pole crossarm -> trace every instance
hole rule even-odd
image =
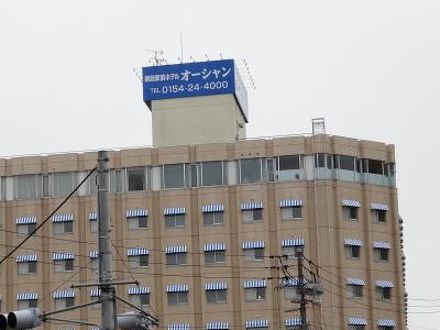
[[[140,284],[139,281],[120,281],[118,282],[100,283],[79,284],[73,284],[69,287],[72,288],[77,288],[94,287],[98,287],[110,285],[126,285],[133,284],[138,285]]]

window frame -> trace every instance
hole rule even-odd
[[[17,265],[17,274],[20,275],[33,275],[37,274],[37,261],[28,261],[24,262],[18,262]],[[27,270],[26,268],[27,266]]]
[[[205,265],[226,264],[226,254],[224,250],[214,250],[212,251],[204,251],[205,263]],[[213,256],[213,262],[207,262],[207,256]],[[222,256],[223,260],[223,261],[218,260],[220,259],[219,256]]]
[[[166,253],[166,265],[169,266],[182,266],[187,265],[188,262],[187,257],[187,252],[174,252],[172,253]],[[172,261],[172,258],[175,258],[174,263],[169,262]]]
[[[264,254],[265,250],[264,246],[263,248],[255,248],[243,249],[243,254],[245,263],[246,262],[261,262],[265,260]]]
[[[266,291],[266,287],[255,287],[251,288],[245,288],[245,301],[248,302],[265,301],[267,297]]]
[[[203,215],[203,225],[206,226],[220,226],[224,225],[224,211],[221,211],[217,212],[204,212]],[[221,221],[216,221],[216,220],[218,216]],[[211,220],[212,217],[212,222],[207,221],[207,220]]]
[[[189,300],[189,296],[188,291],[176,291],[174,292],[167,292],[167,297],[168,305],[173,306],[181,305],[185,305],[188,304]],[[169,298],[174,297],[175,297],[175,301],[173,301]]]
[[[176,229],[185,228],[185,214],[166,214],[165,216],[164,214],[165,224],[165,228],[170,229]],[[182,223],[184,224],[178,224],[179,220],[184,222]],[[170,224],[173,224],[171,227]]]
[[[218,289],[214,290],[205,290],[206,294],[206,303],[209,304],[226,304],[227,302],[227,289]],[[211,296],[211,300],[210,298]]]

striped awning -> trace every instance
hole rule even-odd
[[[150,292],[150,287],[129,287],[128,291],[128,295],[138,295],[149,294]]]
[[[176,245],[172,246],[166,246],[165,249],[165,253],[186,253],[187,251],[187,246],[185,245]]]
[[[210,283],[205,283],[205,287],[204,285],[205,290],[226,290],[227,288],[227,283],[225,282],[208,282]]]
[[[90,259],[94,259],[98,258],[98,252],[97,250],[93,250],[89,252],[89,257]]]
[[[302,325],[301,319],[299,318],[289,318],[291,319],[286,319],[284,322],[286,327],[287,326],[298,326]]]
[[[265,328],[269,327],[269,321],[267,320],[246,320],[245,323],[245,328]]]
[[[294,207],[298,207],[303,206],[303,200],[301,199],[283,199],[285,200],[280,200],[279,207],[280,205],[280,208]]]
[[[286,287],[290,287],[299,285],[299,278],[295,277],[290,277],[288,278],[283,278],[282,281],[282,285]]]
[[[91,221],[96,221],[98,217],[97,212],[90,212],[88,216],[88,219]]]
[[[185,214],[186,212],[185,208],[165,208],[164,211],[164,215],[178,215]]]
[[[365,283],[364,279],[360,278],[353,278],[349,277],[345,279],[348,285],[360,286],[364,286],[365,284]]]
[[[147,217],[148,215],[148,211],[147,209],[135,208],[133,209],[128,209],[126,212],[126,218],[144,217]]]
[[[74,259],[74,254],[70,252],[55,252],[54,254],[53,252],[53,257],[52,259],[56,261],[57,260],[65,260]]]
[[[349,199],[343,199],[342,202],[342,206],[349,207],[359,207],[357,208],[361,207],[361,203],[357,200]]]
[[[374,241],[372,245],[374,247],[372,248],[379,249],[391,249],[391,244],[389,242],[385,241]]]
[[[22,293],[17,293],[16,298],[16,300],[20,300],[18,301],[25,300],[37,300],[38,298],[38,293],[34,292],[20,292]]]
[[[241,210],[248,210],[259,209],[263,209],[263,203],[261,202],[257,202],[251,201],[253,202],[245,202],[241,203]]]
[[[24,255],[17,255],[16,257],[16,261],[17,263],[30,262],[36,262],[38,259],[37,254],[26,254]]]
[[[247,249],[264,248],[265,246],[265,242],[263,241],[245,241],[243,242],[242,243],[242,247],[243,249]]]
[[[206,326],[206,330],[228,330],[229,328],[229,324],[228,322],[220,321],[209,321]]]
[[[167,330],[189,330],[190,328],[190,327],[189,323],[173,323],[175,324],[170,324],[167,326]]]
[[[184,292],[189,291],[189,288],[187,284],[177,284],[173,285],[167,285],[166,290],[168,292]]]
[[[282,247],[291,247],[300,246],[304,246],[304,239],[302,238],[288,238],[282,240]]]
[[[266,287],[266,280],[264,279],[254,279],[250,280],[245,280],[243,283],[244,288],[257,288]]]
[[[394,285],[392,281],[388,280],[377,280],[375,281],[375,285],[376,287],[387,288],[394,288]]]
[[[378,320],[378,326],[392,327],[396,327],[396,322],[394,320],[386,319],[382,319]]]
[[[134,256],[147,255],[149,254],[149,250],[145,248],[128,248],[127,251],[127,256]]]
[[[225,251],[226,249],[226,244],[224,243],[208,243],[204,245],[204,250],[205,252],[212,251]]]
[[[60,291],[55,291],[53,294],[53,298],[56,299],[73,298],[75,297],[75,291],[73,290],[58,290]]]
[[[349,246],[362,246],[363,244],[363,242],[361,240],[352,238],[345,238],[344,241],[344,245]]]
[[[380,203],[375,202],[371,203],[370,208],[371,206],[371,209],[375,210],[379,210],[388,211],[389,209],[388,205],[384,203]]]
[[[349,317],[348,320],[348,325],[366,325],[368,324],[366,319],[362,318],[354,317]]]
[[[205,213],[222,212],[224,212],[224,205],[222,204],[211,204],[209,205],[203,205],[202,208],[202,212]]]
[[[93,288],[95,289],[91,289],[90,292],[90,297],[100,297],[101,295],[101,290],[97,288]]]
[[[20,216],[22,217],[17,217],[15,221],[16,225],[34,224],[38,223],[37,222],[37,217],[33,216]]]
[[[62,213],[58,214],[55,214],[52,218],[52,222],[66,222],[73,221],[73,214],[71,213]]]

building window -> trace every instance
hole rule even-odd
[[[202,206],[203,222],[205,226],[219,225],[223,225],[224,221],[223,219],[224,209],[224,205],[222,204],[216,204],[212,205],[206,205]]]
[[[264,261],[265,256],[264,255],[264,241],[246,241],[242,243],[243,252],[245,261]]]
[[[206,162],[200,163],[201,169],[201,176],[202,180],[201,185],[204,186],[209,186],[222,185],[226,184],[226,167],[224,167],[222,161],[215,161],[211,162]]]
[[[206,294],[207,303],[226,303],[227,293],[227,284],[223,282],[216,282],[212,283],[209,283],[205,284],[205,288]]]
[[[389,249],[383,248],[374,248],[374,260],[377,262],[388,262],[389,260]]]
[[[353,298],[362,298],[363,296],[363,286],[357,285],[348,285],[348,287],[350,290],[350,296]]]
[[[185,265],[187,262],[187,248],[184,244],[179,246],[167,246],[165,249],[166,257],[166,261],[167,265]]]
[[[148,229],[148,210],[144,209],[131,209],[127,210],[126,215],[129,230],[139,230]]]
[[[371,203],[371,211],[373,222],[374,223],[384,223],[386,222],[387,212],[389,209],[387,204],[379,203]]]
[[[55,234],[73,233],[73,221],[74,219],[73,214],[56,214],[58,215],[54,215],[52,219],[53,223],[53,230]]]
[[[28,274],[36,274],[37,272],[37,261],[30,261],[26,262],[19,262],[17,263],[18,269],[18,273],[19,275]]]
[[[282,220],[297,220],[302,219],[302,204],[303,204],[302,200],[296,199],[292,199],[290,200],[281,200],[280,202],[281,214]]]
[[[390,300],[391,298],[391,287],[376,287],[376,296],[378,300]]]
[[[212,264],[225,263],[225,251],[206,251],[204,252],[205,260],[205,264]]]
[[[285,156],[280,156],[276,158],[276,178],[281,181],[286,180],[297,180],[301,179],[301,159],[300,155],[289,155]]]
[[[97,212],[90,212],[89,215],[88,220],[89,218],[89,227],[90,233],[95,233],[99,230],[98,229]]]
[[[363,330],[365,329],[365,325],[349,325],[349,330]]]
[[[175,188],[181,188],[185,187],[185,164],[170,164],[168,165],[163,165],[162,180],[162,184],[164,189]]]
[[[176,305],[187,304],[188,302],[188,286],[185,284],[179,284],[177,285],[168,285],[167,288],[167,292],[168,304],[171,305]]]
[[[135,167],[133,168],[127,168],[128,184],[128,191],[139,191],[146,190],[146,181],[145,168],[143,167]]]
[[[283,252],[283,256],[284,256],[288,259],[296,259],[298,255],[299,252],[304,252],[304,246],[302,245],[298,245],[296,246],[283,246],[282,248]]]
[[[284,278],[282,282],[282,285],[284,293],[284,298],[292,300],[300,297],[297,287],[299,283],[299,279],[297,278],[290,277],[288,278]]]
[[[346,255],[347,259],[359,259],[360,257],[360,246],[351,245],[348,245],[345,247],[346,251]]]
[[[245,296],[246,301],[258,301],[265,300],[266,298],[266,281],[264,280],[247,280],[244,282]]]
[[[124,178],[124,174],[123,170],[119,169],[114,169],[116,170],[111,171],[111,181],[110,186],[111,192],[118,193],[120,193],[124,191],[124,181],[123,176]]]
[[[378,325],[377,329],[380,330],[393,330],[396,326],[396,322],[393,320],[381,319],[383,320],[378,320]]]
[[[59,292],[55,292],[54,295],[55,304],[55,309],[61,309],[68,308],[74,306],[75,300],[74,295],[72,296],[66,296],[71,293],[69,292],[61,292],[61,295],[58,296],[55,296],[55,295],[59,294]],[[64,296],[62,294],[67,294]]]
[[[149,264],[149,251],[145,248],[129,248],[127,251],[128,261],[130,265],[130,267],[134,268],[143,267],[147,267]]]
[[[342,200],[342,208],[343,216],[345,219],[354,221],[358,220],[358,209],[359,209],[361,205],[359,201],[346,199],[347,200]]]
[[[142,306],[149,305],[150,303],[150,288],[148,287],[130,287],[128,293],[129,297],[129,301],[134,305],[141,307]]]
[[[57,252],[53,254],[54,268],[55,272],[69,272],[73,271],[74,265],[74,257],[72,253],[59,253]]]
[[[37,217],[24,216],[16,218],[16,223],[17,233],[25,235],[29,235],[34,232],[37,226]]]
[[[15,199],[24,200],[37,198],[37,181],[38,177],[35,175],[23,175],[15,177],[15,183],[14,189]]]
[[[61,173],[54,173],[52,174],[53,184],[53,197],[63,197],[67,196],[73,191],[75,183],[76,174],[72,172],[63,172]]]
[[[164,211],[165,223],[165,227],[168,228],[181,228],[185,227],[185,208],[166,208]]]
[[[258,158],[253,159],[243,159],[239,160],[240,183],[244,184],[261,182],[263,177],[265,176],[263,172],[262,159]]]
[[[263,219],[263,206],[262,202],[245,202],[241,204],[242,218],[244,223],[245,222],[250,223],[256,221],[262,221]]]
[[[36,299],[29,299],[27,300],[19,300],[18,303],[18,309],[21,310],[27,309],[30,308],[37,308],[38,302],[38,300]]]

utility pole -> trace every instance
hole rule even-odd
[[[301,330],[308,330],[307,319],[306,305],[307,305],[305,289],[305,282],[304,269],[303,271],[304,265],[304,256],[302,251],[298,251],[297,256],[298,277],[299,283],[300,306],[300,308]]]
[[[98,224],[99,228],[98,233],[99,276],[99,287],[101,290],[101,330],[116,330],[117,326],[116,305],[115,290],[112,284],[111,243],[110,239],[111,233],[109,211],[109,202],[108,198],[109,192],[109,159],[107,151],[98,151],[98,194],[97,199],[98,205],[97,209],[98,213]]]

